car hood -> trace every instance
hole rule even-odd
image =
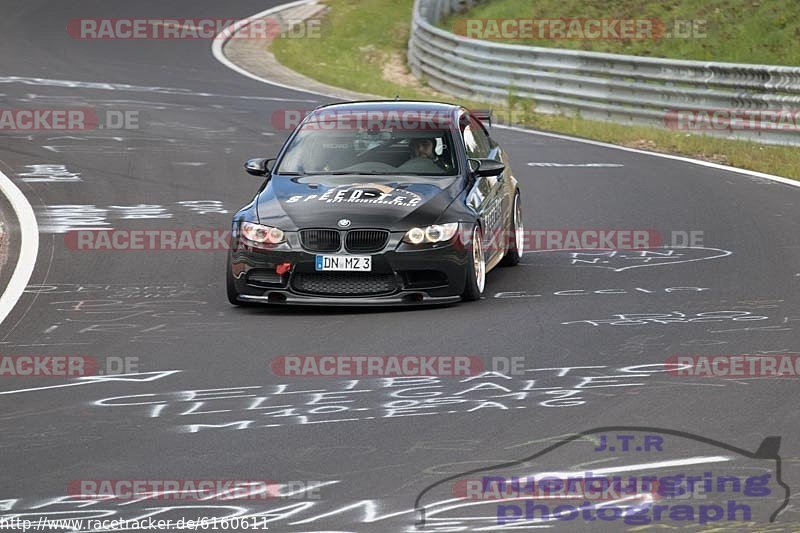
[[[297,177],[275,176],[259,195],[257,206],[260,223],[276,226],[289,231],[313,227],[325,227],[336,228],[339,220],[350,219],[350,228],[367,227],[402,231],[410,227],[435,223],[457,195],[461,192],[461,180],[456,176],[435,177],[401,176],[314,176]]]

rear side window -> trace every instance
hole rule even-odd
[[[491,144],[489,139],[483,128],[475,119],[470,117],[468,122],[463,128],[462,132],[468,158],[488,158],[491,148]]]

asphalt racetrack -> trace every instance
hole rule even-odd
[[[668,371],[671,356],[800,355],[800,189],[784,183],[712,167],[500,127],[492,130],[509,154],[522,188],[525,228],[654,230],[664,241],[649,250],[582,253],[568,250],[539,250],[526,253],[520,266],[491,271],[482,301],[423,309],[234,308],[224,298],[225,251],[78,251],[65,238],[74,229],[227,229],[233,212],[252,198],[260,183],[240,167],[247,157],[273,157],[289,133],[275,129],[269,117],[286,109],[309,109],[330,99],[264,84],[231,71],[212,56],[209,40],[76,40],[64,30],[73,18],[180,17],[247,17],[278,2],[133,2],[4,0],[0,28],[0,100],[4,109],[93,108],[98,114],[136,112],[138,128],[0,133],[0,170],[26,196],[38,221],[38,253],[28,285],[0,327],[1,355],[81,355],[124,370],[87,377],[0,377],[0,519],[191,520],[232,517],[258,522],[227,529],[267,528],[272,531],[473,531],[546,529],[620,531],[622,518],[530,521],[524,496],[501,501],[460,498],[459,487],[486,474],[523,476],[541,472],[654,472],[662,468],[678,475],[768,476],[770,491],[723,497],[752,507],[752,516],[718,517],[715,525],[744,530],[798,530],[800,516],[792,495],[800,486],[800,425],[798,421],[798,376],[692,376]],[[269,364],[277,357],[296,354],[466,355],[515,366],[502,373],[436,378],[289,377],[276,375]],[[242,498],[87,497],[75,488],[82,480],[272,480],[280,494]],[[676,528],[699,529],[699,518],[679,520],[665,512],[659,521]],[[705,499],[676,501],[696,510]],[[608,446],[633,435],[632,446]],[[651,504],[653,490],[635,496]],[[110,525],[83,530],[118,531]]]

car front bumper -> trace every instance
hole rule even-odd
[[[447,304],[459,301],[465,285],[466,267],[469,257],[458,239],[429,248],[414,249],[401,244],[402,234],[393,234],[382,251],[370,254],[355,253],[350,255],[369,255],[373,258],[371,273],[317,272],[315,266],[317,253],[305,250],[294,235],[289,235],[288,244],[269,249],[235,246],[230,255],[233,283],[241,302],[290,305],[371,306],[388,305],[392,306],[438,304]],[[329,254],[349,255],[344,251]],[[381,289],[375,289],[376,280]],[[336,280],[327,284],[325,279]],[[352,292],[347,287],[356,287]]]

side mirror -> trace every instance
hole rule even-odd
[[[255,159],[250,159],[245,162],[244,167],[247,173],[256,176],[267,176],[271,171],[270,164],[276,160],[272,158],[253,158]]]
[[[483,177],[498,176],[503,173],[505,169],[505,165],[501,162],[491,159],[469,159],[469,164],[473,173]]]

